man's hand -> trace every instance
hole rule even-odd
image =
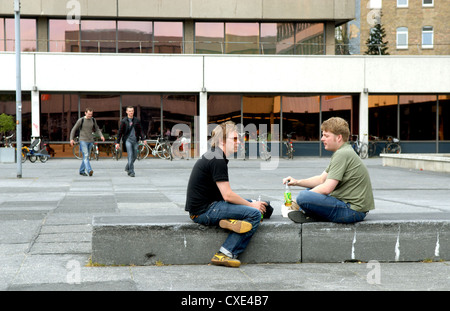
[[[74,142],[75,144],[74,140],[70,140],[70,144],[73,148]]]
[[[290,186],[295,186],[297,183],[299,181],[290,176],[287,177],[283,179],[283,184],[287,184],[286,183]]]

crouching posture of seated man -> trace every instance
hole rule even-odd
[[[359,157],[348,142],[349,134],[349,127],[347,122],[341,118],[334,117],[324,121],[321,127],[322,133],[321,139],[326,150],[333,152],[329,165],[324,172],[320,175],[305,179],[295,179],[290,176],[283,179],[283,183],[294,186],[299,186],[307,188],[299,193],[296,200],[301,210],[288,213],[288,217],[295,222],[320,221],[327,221],[339,223],[355,223],[363,220],[369,210],[374,209],[374,200],[370,178],[367,170]]]
[[[249,202],[233,192],[230,186],[227,166],[228,162],[227,157],[236,152],[239,142],[236,128],[234,123],[229,121],[217,126],[212,132],[212,149],[204,154],[195,164],[191,173],[188,184],[185,210],[189,212],[191,219],[196,223],[208,226],[218,226],[231,231],[226,240],[211,260],[212,264],[233,267],[240,267],[240,262],[237,258],[245,249],[260,223],[261,219],[261,213],[265,213],[267,202],[257,201]]]

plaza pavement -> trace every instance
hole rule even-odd
[[[17,178],[17,164],[0,164],[0,290],[116,290],[215,291],[334,290],[450,290],[450,262],[431,262],[256,264],[247,264],[235,269],[207,265],[99,267],[90,265],[92,220],[95,215],[187,215],[184,209],[187,182],[195,159],[170,161],[159,159],[147,159],[136,163],[136,178],[128,177],[124,170],[126,159],[116,161],[106,158],[91,162],[95,173],[91,178],[78,175],[79,159],[51,159],[46,163],[25,162],[22,166],[22,178]],[[450,220],[450,175],[423,171],[383,167],[380,158],[364,159],[372,180],[376,209],[370,212],[367,218],[389,219],[399,217],[406,220],[425,219]],[[274,214],[280,216],[284,188],[281,179],[289,175],[298,178],[321,174],[330,158],[299,157],[292,160],[281,159],[271,164],[257,160],[231,160],[229,164],[231,188],[243,197],[270,200],[275,209]],[[441,245],[449,245],[448,241],[441,241]],[[224,282],[224,271],[227,276]]]

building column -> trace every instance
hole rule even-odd
[[[364,91],[360,93],[359,110],[359,140],[363,142],[368,143],[369,121],[369,99],[368,101],[369,96],[368,92],[365,88]]]
[[[31,114],[32,132],[31,136],[34,137],[40,137],[40,94],[39,90],[36,89],[31,92]]]
[[[197,127],[199,134],[199,138],[198,136],[200,146],[199,155],[198,154],[199,157],[207,151],[208,146],[207,142],[208,138],[208,126],[207,117],[208,113],[207,108],[207,93],[206,91],[202,91],[199,95],[200,100],[199,101],[199,123]]]
[[[325,49],[325,54],[328,55],[335,55],[335,25],[334,21],[330,21],[332,22],[325,22]]]

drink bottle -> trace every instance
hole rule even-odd
[[[292,204],[291,190],[289,184],[288,186],[288,182],[286,182],[286,187],[284,195],[284,202],[286,207],[290,207]]]

